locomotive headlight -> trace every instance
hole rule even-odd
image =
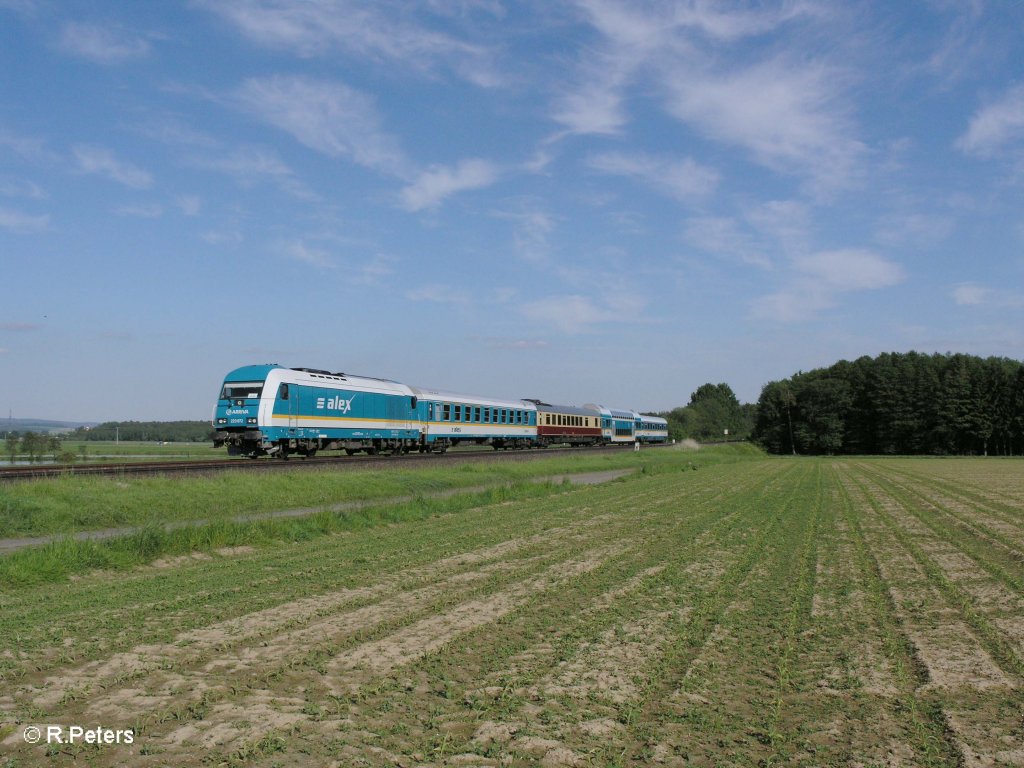
[[[218,424],[227,424],[228,419],[224,418],[218,418],[217,421]]]
[[[257,424],[257,418],[249,417],[251,418],[247,418],[247,424],[253,425]]]

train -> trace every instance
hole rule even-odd
[[[553,404],[537,399],[500,399],[422,388],[387,379],[309,368],[290,368],[275,364],[241,366],[225,375],[213,415],[214,446],[226,446],[229,455],[250,457],[273,456],[286,459],[291,455],[312,456],[323,449],[356,454],[445,453],[449,448],[463,444],[490,445],[496,450],[540,448],[555,445],[577,446],[664,443],[669,437],[665,418],[591,403],[579,406]]]

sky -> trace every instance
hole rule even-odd
[[[762,0],[755,2],[688,0],[189,0],[160,2],[0,0],[0,410],[12,416],[90,421],[208,419],[225,373],[242,365],[268,362],[381,377],[444,390],[658,411],[683,405],[702,383],[728,383],[742,402],[755,402],[765,383],[838,361],[890,351],[955,352],[1024,359],[1024,3],[1019,0]]]

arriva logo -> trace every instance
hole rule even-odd
[[[345,414],[350,412],[354,398],[345,399],[340,397],[325,398],[321,397],[317,399],[316,408],[319,409],[335,410]]]

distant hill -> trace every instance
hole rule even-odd
[[[74,422],[27,418],[15,418],[13,419],[0,419],[0,434],[5,434],[10,431],[21,433],[32,431],[38,433],[54,434],[71,432],[79,428],[96,426],[97,422]]]

